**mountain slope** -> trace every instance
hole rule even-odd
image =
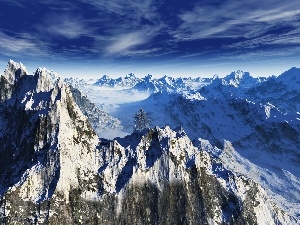
[[[68,199],[70,189],[82,186],[79,180],[90,180],[84,186],[90,188],[94,186],[93,180],[99,166],[93,160],[97,152],[95,147],[98,143],[98,139],[87,118],[83,115],[74,101],[69,88],[59,78],[54,76],[44,69],[38,69],[34,76],[25,73],[18,63],[10,62],[2,78],[1,88],[12,85],[9,91],[10,95],[2,99],[0,108],[1,124],[0,140],[1,144],[1,157],[0,161],[1,167],[0,175],[1,179],[0,189],[2,198],[1,205],[1,215],[5,216],[8,212],[14,213],[6,216],[17,218],[23,214],[29,218],[37,212],[36,205],[58,195]],[[41,215],[45,220],[49,215],[49,211],[47,215]],[[22,208],[25,212],[20,212],[16,208]],[[8,204],[11,197],[12,204]],[[87,172],[91,176],[86,176]],[[18,76],[21,72],[22,76]]]
[[[147,99],[141,101],[123,104],[119,105],[111,114],[122,122],[123,130],[128,133],[132,132],[134,114],[142,107],[150,114],[152,125],[162,126],[167,124],[173,127],[182,125],[189,136],[193,139],[205,139],[222,150],[216,154],[224,161],[227,168],[250,177],[263,186],[274,201],[287,211],[296,216],[300,217],[298,210],[300,206],[299,192],[300,188],[299,160],[300,156],[299,119],[297,95],[298,91],[299,69],[293,68],[278,77],[262,78],[252,78],[248,72],[236,71],[223,78],[214,77],[212,83],[202,87],[199,91],[191,90],[184,93],[174,94],[168,85],[160,84],[165,92],[154,94]],[[144,83],[153,84],[152,88],[157,91],[153,77],[149,77],[150,81]],[[164,77],[170,81],[175,79]],[[145,86],[140,90],[145,90]]]
[[[263,103],[270,103],[274,105],[281,111],[285,113],[295,114],[296,112],[300,113],[300,89],[299,91],[300,83],[300,69],[293,67],[276,78],[274,77],[269,78],[267,81],[248,90],[246,94],[249,99],[254,99]]]
[[[118,208],[121,221],[136,224],[154,224],[158,223],[169,224],[207,224],[211,223],[230,224],[275,224],[279,221],[284,221],[288,224],[296,221],[282,214],[280,210],[275,208],[261,188],[252,181],[228,171],[217,158],[211,158],[206,151],[207,146],[202,150],[194,146],[183,130],[179,128],[174,131],[167,127],[161,128],[155,127],[154,129],[146,130],[140,133],[138,132],[124,138],[116,139],[111,152],[105,155],[106,160],[104,166],[100,168],[100,176],[103,184],[102,193],[109,193],[119,192],[118,199],[123,199],[122,203]],[[132,208],[132,203],[136,211],[141,214],[139,218],[129,216]],[[139,198],[135,197],[135,193],[139,193]],[[145,197],[151,201],[144,201]],[[259,214],[263,212],[264,216]]]
[[[120,121],[116,118],[113,117],[104,111],[101,110],[85,96],[77,89],[70,86],[70,90],[74,99],[74,100],[81,110],[85,116],[87,116],[91,124],[98,134],[99,133],[109,129],[122,129],[122,126],[120,125]]]
[[[234,155],[237,161],[226,160],[225,168],[226,167],[250,177],[260,183],[280,206],[293,212],[294,215],[298,215],[298,209],[300,205],[299,193],[300,189],[299,175],[300,151],[299,153],[300,133],[300,124],[298,119],[289,115],[285,115],[272,106],[256,104],[244,99],[231,97],[227,97],[200,100],[196,99],[188,99],[179,94],[156,93],[152,95],[147,99],[136,104],[124,104],[119,108],[120,112],[112,115],[117,116],[123,123],[124,128],[129,132],[132,128],[133,120],[129,120],[138,109],[142,108],[150,114],[151,123],[160,126],[167,124],[175,128],[179,123],[191,138],[195,140],[199,138],[209,140],[210,143],[218,147],[221,150],[215,154],[219,155],[224,152],[223,156]],[[226,143],[230,143],[231,150],[228,155]],[[132,115],[128,114],[122,114],[121,111],[132,112]]]
[[[299,84],[300,86],[300,69],[294,67],[276,77],[274,76],[267,78],[260,77],[256,78],[251,77],[249,73],[241,71],[234,72],[223,78],[215,78],[212,83],[200,89],[199,91],[202,96],[206,98],[222,98],[222,96],[230,97],[231,96],[247,99],[256,103],[260,103],[265,105],[269,104],[273,105],[283,113],[294,114],[300,111],[299,101],[300,97]]]

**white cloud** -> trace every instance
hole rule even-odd
[[[2,4],[8,4],[14,6],[25,8],[24,1],[20,0],[2,0],[1,3]]]
[[[258,15],[253,14],[253,17],[254,21],[259,22],[272,22],[276,21],[276,22],[280,21],[281,22],[287,20],[285,21],[293,20],[295,16],[299,15],[300,14],[300,10],[296,9],[287,11],[280,11],[277,9],[273,9],[275,10],[270,10],[266,12],[259,12]]]
[[[244,41],[224,46],[225,49],[235,48],[236,49],[240,49],[247,48],[251,49],[256,48],[262,45],[274,45],[278,44],[282,45],[299,44],[300,44],[300,28],[296,28],[296,29],[288,31],[282,34],[269,34],[262,36],[257,37]]]
[[[152,36],[149,36],[145,33],[143,32],[138,31],[130,33],[121,35],[114,37],[110,44],[106,47],[106,52],[109,54],[123,54],[130,50],[131,50],[140,45],[147,43],[151,37]]]
[[[263,60],[271,61],[280,59],[282,61],[288,61],[294,57],[298,58],[298,54],[300,49],[299,47],[294,47],[296,48],[284,48],[278,49],[260,50],[248,51],[244,52],[240,52],[240,54],[235,53],[237,52],[233,52],[230,54],[225,54],[217,58],[217,60],[223,59],[237,62],[240,61],[248,61],[248,62],[252,61],[259,62]]]
[[[144,52],[149,54],[154,52],[155,47],[149,46],[149,48],[145,49],[145,45],[152,41],[154,37],[160,34],[166,26],[160,17],[160,13],[157,13],[156,0],[147,0],[137,1],[133,0],[125,1],[111,0],[109,1],[105,0],[101,1],[95,0],[88,0],[84,2],[90,4],[97,10],[99,17],[94,19],[93,23],[97,24],[101,29],[101,35],[94,37],[95,41],[95,50],[103,51],[108,55],[117,55],[115,54],[128,55],[141,54]]]
[[[54,0],[45,0],[38,4],[47,5],[49,10],[41,19],[25,28],[26,32],[30,30],[35,37],[15,34],[11,36],[0,32],[0,49],[13,52],[29,51],[38,54],[48,53],[52,52],[51,56],[65,56],[66,58],[70,55],[81,57],[86,55],[110,57],[121,56],[136,56],[159,55],[177,51],[186,54],[180,58],[194,58],[210,53],[222,53],[223,49],[217,47],[213,49],[197,46],[193,49],[186,48],[179,42],[216,38],[229,38],[236,43],[222,47],[236,51],[247,48],[250,52],[262,45],[300,44],[300,1],[294,1],[283,2],[276,0],[254,0],[250,1],[230,0],[219,1],[215,0],[191,1],[185,7],[192,7],[188,10],[179,9],[177,5],[169,6],[175,12],[168,14],[169,18],[162,14],[158,7],[165,7],[161,0],[143,0],[139,1],[133,0],[124,1],[114,0],[84,0],[59,2]],[[4,0],[4,4],[10,4],[21,7],[28,4],[25,0]],[[80,43],[73,41],[82,37],[89,37],[89,42]],[[283,27],[288,27],[285,33],[279,30]],[[58,44],[65,45],[58,49]],[[214,3],[218,1],[218,8]],[[204,42],[194,42],[199,44]],[[195,52],[198,47],[199,52]]]
[[[84,3],[88,3],[95,7],[102,12],[109,14],[111,13],[119,16],[123,16],[124,19],[128,18],[132,19],[131,23],[139,23],[141,18],[145,18],[151,20],[156,20],[158,15],[156,12],[155,1],[153,0],[144,0],[140,1],[130,0],[126,1],[110,0],[101,0],[103,1],[95,0],[85,0]]]
[[[8,34],[0,30],[0,49],[1,55],[11,58],[18,57],[32,57],[38,59],[42,58],[53,59],[62,59],[60,53],[55,51],[51,50],[51,43],[43,41],[32,35],[27,33],[14,33]]]
[[[91,30],[87,27],[82,18],[73,15],[63,14],[52,13],[45,16],[45,17],[42,21],[42,23],[36,26],[39,32],[43,34],[50,35],[50,37],[61,37],[69,39],[76,39],[82,36],[87,36],[91,35]]]
[[[223,2],[220,6],[216,7],[208,5],[197,4],[192,10],[182,12],[178,16],[182,22],[180,26],[174,31],[172,33],[177,40],[191,40],[209,38],[216,38],[220,37],[227,38],[238,38],[242,37],[249,38],[257,36],[267,32],[276,26],[277,27],[291,23],[294,26],[300,26],[299,22],[297,20],[300,14],[300,1],[284,2],[280,2],[273,0],[260,1],[256,0],[249,2],[245,2],[233,0],[228,0]]]
[[[8,51],[13,52],[30,51],[34,51],[35,53],[38,49],[37,43],[32,40],[21,38],[9,36],[6,34],[0,31],[0,49],[4,52]]]

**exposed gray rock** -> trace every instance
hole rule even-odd
[[[72,93],[74,100],[81,110],[85,116],[87,116],[91,124],[96,131],[98,130],[115,129],[122,129],[121,123],[117,118],[113,117],[106,112],[101,110],[85,96],[76,88],[75,88],[70,85],[70,89]]]

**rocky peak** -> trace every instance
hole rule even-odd
[[[244,72],[240,70],[233,72],[229,75],[223,78],[223,85],[232,85],[236,87],[243,83],[250,82],[252,82],[253,77],[251,77],[249,72]]]
[[[274,212],[272,204],[261,187],[252,181],[234,173],[226,169],[219,159],[210,156],[207,150],[215,148],[205,140],[201,140],[199,146],[195,146],[181,127],[174,129],[167,126],[160,128],[146,129],[140,132],[136,132],[124,138],[115,139],[111,144],[103,143],[107,146],[103,153],[103,165],[99,170],[99,176],[102,184],[101,193],[105,196],[116,194],[119,208],[116,212],[121,212],[121,216],[130,212],[132,204],[129,199],[134,199],[137,192],[140,200],[144,201],[144,197],[151,199],[158,199],[154,202],[145,200],[145,205],[138,209],[148,206],[150,215],[156,214],[158,218],[149,219],[153,225],[157,221],[164,221],[166,216],[170,218],[171,224],[177,223],[188,224],[186,218],[205,224],[207,220],[225,224],[241,224],[245,223],[264,224],[268,221],[273,224],[276,219],[283,221],[278,214]],[[164,213],[155,208],[161,208],[163,204],[169,204]],[[171,203],[173,198],[180,203],[178,208]],[[264,212],[265,218],[260,217],[258,208]],[[138,220],[139,216],[134,214],[133,223]],[[180,213],[180,220],[175,214]],[[183,204],[186,210],[182,211]],[[197,203],[203,205],[198,207]],[[198,213],[193,213],[194,209]],[[164,196],[166,192],[168,197]]]
[[[103,75],[101,79],[100,77],[100,80],[107,80],[105,81],[112,79],[107,75]]]
[[[60,83],[59,86],[62,86],[62,82],[60,76],[56,73],[53,71],[48,70],[45,68],[38,68],[35,73],[34,76],[37,81],[36,90],[38,92],[47,92],[54,88],[58,83]]]
[[[10,60],[5,70],[3,75],[1,75],[0,80],[0,103],[5,101],[8,99],[10,99],[14,92],[17,84],[22,77],[27,75],[27,72],[25,66],[21,63],[17,63],[12,60]]]
[[[175,83],[175,79],[171,77],[169,77],[166,75],[165,75],[161,78],[157,80],[160,81],[164,84],[167,85],[173,85]]]
[[[93,84],[101,86],[109,85],[109,84],[112,79],[107,75],[104,75]]]
[[[144,80],[147,82],[148,82],[153,79],[151,78],[154,77],[150,74],[146,75],[148,76],[145,76]]]
[[[2,166],[0,173],[1,182],[0,187],[0,195],[11,187],[11,192],[17,191],[19,198],[26,199],[35,202],[44,200],[50,197],[57,192],[61,193],[66,196],[63,192],[79,185],[77,178],[83,170],[88,170],[87,166],[79,166],[83,159],[82,157],[89,155],[87,161],[91,161],[89,152],[92,152],[96,150],[95,146],[98,142],[98,138],[86,117],[84,116],[75,102],[69,88],[54,72],[43,69],[38,69],[34,76],[30,75],[23,79],[13,85],[14,94],[7,97],[13,104],[0,105],[0,124],[2,125],[0,135],[1,151],[0,149],[1,156],[0,163]],[[44,174],[47,174],[47,180],[44,180]],[[26,191],[31,187],[33,188],[31,192]],[[8,91],[1,87],[2,92]]]
[[[134,73],[130,73],[126,75],[125,78],[126,79],[135,79],[136,77]]]
[[[11,84],[15,84],[22,76],[27,75],[27,71],[25,66],[21,63],[14,62],[13,60],[9,60],[8,64],[4,72],[3,77]]]
[[[216,74],[214,75],[213,76],[212,80],[220,79],[218,78],[220,77]]]
[[[250,77],[250,73],[249,72],[245,72],[240,70],[233,72],[229,75],[228,74],[228,78],[233,79],[239,80],[248,78]]]
[[[97,82],[93,84],[99,86],[116,87],[132,87],[140,81],[140,79],[136,77],[132,72],[124,77],[120,77],[116,79],[110,78],[109,76],[105,75],[97,81]]]
[[[35,73],[35,76],[42,76],[46,77],[52,81],[54,83],[58,81],[60,79],[61,79],[59,75],[55,72],[52,70],[48,70],[45,68],[38,68]]]

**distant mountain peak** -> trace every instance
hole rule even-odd
[[[104,75],[98,80],[110,80],[111,79],[108,75]]]
[[[151,80],[153,76],[151,74],[147,74],[149,75],[145,76],[145,80],[149,81],[150,80]]]
[[[134,73],[130,73],[126,75],[125,78],[125,79],[136,78],[136,77]]]
[[[215,80],[215,79],[219,79],[219,76],[216,74],[215,74],[212,79]]]
[[[238,71],[233,72],[229,75],[227,77],[231,79],[239,80],[244,79],[251,77],[249,72],[245,72],[241,70],[236,70]]]
[[[280,75],[279,76],[278,78],[281,79],[285,79],[283,80],[290,79],[288,80],[292,79],[295,79],[300,80],[300,68],[292,67],[292,68],[286,71]]]
[[[111,78],[107,75],[102,76],[102,77],[95,82],[94,85],[100,86],[111,87],[133,87],[140,79],[136,77],[133,73],[130,73],[124,77],[120,77],[116,79]]]
[[[124,77],[120,77],[116,79],[110,78],[108,76],[104,76],[96,81],[93,85],[105,87],[116,87],[131,88],[139,91],[146,92],[151,92],[153,93],[162,91],[173,92],[181,92],[187,90],[196,90],[202,87],[211,83],[213,79],[211,78],[203,78],[199,77],[193,78],[190,77],[186,78],[174,78],[166,74],[159,78],[155,78],[150,73],[143,78],[137,78],[134,73],[130,73]],[[67,82],[72,82],[71,80],[67,80]]]

